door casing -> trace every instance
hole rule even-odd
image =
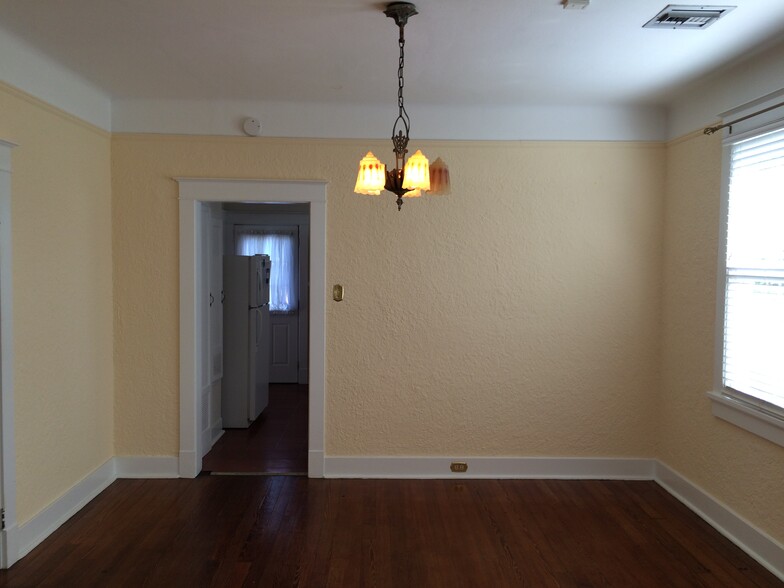
[[[326,181],[301,181],[237,179],[175,178],[179,185],[180,289],[180,423],[179,476],[193,478],[201,471],[202,463],[199,430],[201,406],[198,394],[201,340],[202,334],[198,327],[198,286],[204,265],[200,245],[202,235],[199,220],[199,205],[206,202],[266,203],[272,202],[308,203],[310,208],[310,246],[309,273],[310,295],[308,316],[309,336],[309,412],[308,477],[324,477],[324,442],[326,283]]]
[[[7,568],[19,560],[19,551],[16,512],[16,484],[14,426],[13,329],[11,225],[11,151],[16,144],[0,140],[0,507],[3,511],[3,524],[0,533],[0,567]]]

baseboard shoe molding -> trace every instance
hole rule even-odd
[[[650,480],[654,478],[655,460],[643,458],[570,458],[530,457],[408,457],[324,456],[324,478],[398,478],[421,479],[599,479]],[[468,470],[464,473],[454,473],[449,470],[453,461],[468,463]]]
[[[31,551],[113,482],[116,478],[115,459],[111,458],[72,487],[60,497],[31,519],[22,525],[8,531],[12,536],[12,540],[18,547],[18,554],[17,561]],[[9,567],[16,562],[8,561]]]
[[[704,490],[662,462],[657,460],[655,470],[655,481],[737,546],[757,561],[784,582],[784,546],[709,494]]]
[[[120,456],[114,458],[116,466],[116,478],[180,478],[178,458],[173,456]]]

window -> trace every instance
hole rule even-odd
[[[271,264],[270,289],[270,312],[293,312],[297,310],[298,297],[297,292],[297,230],[280,230],[276,229],[266,230],[257,230],[237,227],[235,231],[236,241],[236,254],[241,255],[265,254],[270,256]]]
[[[722,235],[725,247],[722,257],[719,309],[722,328],[719,360],[720,392],[711,394],[714,401],[714,413],[780,444],[784,444],[784,126],[778,123],[730,137],[725,142],[726,234]],[[728,408],[742,414],[728,414]]]

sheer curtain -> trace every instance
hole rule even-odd
[[[296,312],[298,298],[296,288],[296,259],[295,232],[290,230],[246,230],[238,229],[236,233],[236,254],[241,255],[265,254],[270,256],[271,262],[270,293],[270,311],[283,312]]]

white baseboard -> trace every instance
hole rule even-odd
[[[201,431],[200,435],[200,439],[201,457],[203,458],[206,453],[211,449],[212,443],[212,431],[211,427],[205,429]]]
[[[668,466],[654,459],[640,458],[551,458],[525,457],[371,457],[325,456],[323,451],[308,451],[308,477],[347,478],[495,479],[599,479],[654,480],[735,544],[779,578],[784,580],[784,546]],[[185,452],[179,458],[172,456],[122,456],[108,460],[33,518],[20,526],[13,525],[5,530],[10,566],[32,550],[117,478],[162,478],[195,477],[177,469],[193,455]],[[468,472],[455,474],[448,468],[453,461],[468,463]]]
[[[195,451],[180,451],[178,458],[178,473],[180,478],[195,478],[199,473],[196,469],[197,460]],[[200,458],[197,463],[201,463]]]
[[[222,424],[222,418],[220,418],[211,426],[212,432],[212,437],[211,441],[210,448],[214,446],[217,441],[224,435],[225,431]]]
[[[116,465],[116,478],[176,478],[180,477],[178,469],[178,459],[173,456],[123,456],[114,458]]]
[[[562,458],[528,457],[367,457],[325,456],[324,461],[324,478],[376,478],[469,479],[598,479],[652,480],[654,474],[655,460],[640,458]],[[469,469],[463,473],[453,473],[450,469],[451,462],[465,462]]]
[[[655,481],[745,552],[784,582],[784,546],[699,487],[677,472],[661,462],[656,462]]]
[[[316,451],[311,449],[308,453],[308,478],[321,478],[325,477],[325,461],[324,452],[320,450]]]
[[[75,485],[59,498],[27,522],[13,530],[9,529],[9,534],[17,536],[11,538],[18,547],[18,559],[27,554],[113,482],[116,478],[114,457],[107,461]],[[9,561],[8,566],[12,565],[14,561]]]

